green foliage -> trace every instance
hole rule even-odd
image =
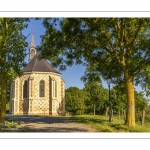
[[[88,96],[86,100],[86,113],[91,113],[91,111],[93,115],[94,104],[96,107],[96,114],[103,114],[107,106],[106,105],[108,104],[106,104],[108,100],[108,90],[104,89],[101,83],[102,82],[98,82],[92,81],[94,82],[86,82],[84,85],[84,89],[87,93]]]
[[[76,114],[84,114],[85,110],[85,106],[86,92],[76,87],[68,87],[70,88],[66,89],[65,94],[65,99],[66,103],[65,101],[66,106],[66,110],[70,112],[72,112]]]
[[[111,92],[110,96],[112,104],[113,110],[114,113],[118,113],[118,109],[119,110],[123,109],[121,108],[125,109],[126,107],[126,102],[127,104],[126,100],[127,101],[126,95],[126,91],[124,85],[125,84],[118,84],[116,85],[112,88],[110,94]]]
[[[78,114],[78,115],[86,113],[87,114],[93,113],[94,106],[95,104],[95,110],[96,114],[103,114],[107,106],[108,96],[108,90],[104,89],[101,84],[102,83],[94,82],[87,82],[86,84],[85,82],[85,87],[82,89],[80,89],[76,87],[70,87],[67,89],[66,89],[65,93],[66,107],[66,111],[71,112],[74,114]]]
[[[5,116],[4,116],[6,108],[6,102],[8,102],[9,96],[10,92],[9,94],[10,85],[12,81],[16,75],[22,75],[21,68],[26,65],[25,64],[24,59],[27,54],[26,53],[26,49],[28,45],[26,41],[27,36],[23,35],[23,33],[22,31],[28,26],[29,18],[0,18],[0,84],[1,105],[0,114],[0,121],[4,122],[4,120]]]
[[[119,84],[117,85],[116,85],[112,88],[111,93],[111,98],[113,106],[114,113],[118,112],[118,108],[119,109],[123,108],[126,109],[127,101],[126,103],[127,99],[126,101],[127,97],[126,99],[126,93],[125,89],[124,84]],[[143,93],[139,92],[138,93],[135,89],[134,95],[135,101],[135,111],[137,114],[140,110],[140,112],[144,110],[148,110],[149,100],[145,98]]]
[[[65,90],[67,91],[65,92],[66,98],[66,111],[68,111],[68,116],[71,115],[76,114],[80,115],[81,114],[93,114],[94,112],[94,103],[95,105],[95,113],[98,114],[104,114],[108,105],[108,90],[104,88],[101,84],[102,83],[94,82],[86,82],[83,89],[79,89],[76,87],[71,87]],[[118,110],[126,109],[127,102],[126,101],[126,97],[125,88],[123,84],[121,86],[121,84],[113,87],[110,92],[110,97],[112,104],[113,113],[116,114],[118,114]],[[144,96],[142,93],[138,92],[135,89],[135,106],[136,120],[139,120],[138,113],[140,113],[144,110],[147,112],[145,113],[149,113],[149,102]]]
[[[140,92],[138,93],[136,90],[135,92],[135,110],[136,112],[140,111],[147,110],[148,106],[148,102],[149,102],[145,97],[144,99],[144,95]]]
[[[27,54],[26,53],[26,49],[28,45],[26,41],[27,36],[23,35],[22,31],[28,26],[29,18],[0,18],[0,67],[1,75],[4,73],[7,81],[10,82],[11,82],[13,78],[17,75],[22,75],[21,68],[26,65],[25,64],[24,59]],[[10,83],[7,84],[10,85]],[[1,79],[1,76],[0,77]]]
[[[1,38],[0,43],[1,47],[0,48],[1,49],[0,54],[0,64],[1,69],[5,70],[6,73],[7,71],[7,78],[12,75],[11,71],[13,70],[14,71],[18,74],[22,73],[20,71],[20,70],[25,64],[24,59],[26,55],[26,51],[25,48],[27,48],[28,44],[27,45],[26,39],[27,37],[22,33],[23,29],[27,28],[29,19],[27,18],[0,18],[0,40]]]
[[[67,65],[72,65],[75,59],[75,64],[80,64],[82,63],[87,66],[88,70],[94,71],[100,73],[106,79],[108,74],[112,76],[114,80],[112,81],[117,82],[123,80],[125,65],[131,75],[136,75],[147,66],[149,55],[148,56],[149,50],[148,46],[150,43],[150,37],[149,32],[150,18],[51,18],[47,18],[43,20],[43,25],[46,29],[45,35],[42,36],[42,40],[41,47],[38,48],[42,53],[42,57],[46,58],[50,58],[54,65],[60,65],[60,69],[65,69]]]
[[[129,118],[127,116],[126,124],[134,126],[135,123],[130,120],[134,119],[134,106],[130,105],[134,104],[134,93],[134,84],[140,84],[145,87],[150,88],[149,83],[149,79],[150,71],[149,67],[150,61],[149,57],[150,49],[149,47],[150,43],[150,18],[51,18],[47,18],[43,20],[43,25],[46,29],[45,35],[42,36],[42,42],[39,48],[41,52],[43,58],[50,59],[55,66],[59,66],[61,70],[65,70],[67,66],[71,66],[74,62],[77,64],[82,64],[86,66],[86,71],[85,76],[87,73],[101,75],[105,80],[109,76],[113,78],[112,82],[118,85],[121,81],[127,89],[126,95],[127,99],[127,111]],[[129,88],[129,84],[133,86]],[[132,88],[133,90],[129,90]]]

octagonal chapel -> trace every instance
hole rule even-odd
[[[38,59],[39,53],[36,53],[36,49],[34,39],[34,35],[32,32],[32,37],[30,46],[29,50],[30,52],[28,65],[22,69],[23,75],[20,77],[16,77],[13,81],[11,85],[10,100],[10,112],[11,114],[15,114],[44,115],[51,115],[58,116],[65,115],[65,84],[62,78],[61,77],[61,73],[54,69],[53,67],[47,60],[43,59],[40,60]]]

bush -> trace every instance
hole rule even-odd
[[[66,111],[65,114],[65,116],[73,116],[74,114],[75,113],[71,112]]]
[[[76,115],[79,115],[84,114],[84,110],[83,110],[79,108],[77,108],[75,112]]]

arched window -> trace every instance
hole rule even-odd
[[[27,81],[25,81],[23,87],[23,98],[27,98],[27,95],[28,85]]]
[[[45,84],[43,80],[41,80],[39,84],[39,95],[40,97],[44,97],[45,89],[45,85],[43,84]]]

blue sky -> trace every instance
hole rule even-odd
[[[86,66],[78,65],[74,65],[71,67],[67,67],[67,69],[66,70],[61,72],[62,73],[62,77],[65,82],[65,88],[67,88],[71,86],[75,86],[81,89],[84,87],[84,83],[79,79],[84,75],[85,67]],[[28,28],[24,30],[24,33],[26,37],[29,33],[34,32],[35,43],[37,47],[39,44],[40,46],[41,40],[40,36],[43,35],[44,35],[45,31],[44,27],[42,25],[42,21],[40,20],[36,21],[38,20],[32,20],[29,24]],[[106,82],[107,81],[102,80],[102,83],[105,88],[108,88],[108,86]],[[31,33],[30,35],[27,39],[27,42],[30,44],[27,46],[30,46],[31,37]],[[141,89],[138,85],[138,87],[136,87],[136,90],[141,91]],[[28,55],[25,59],[26,62],[28,62],[29,57]],[[34,30],[32,29],[33,27],[34,25]],[[55,69],[57,69],[56,67]]]

